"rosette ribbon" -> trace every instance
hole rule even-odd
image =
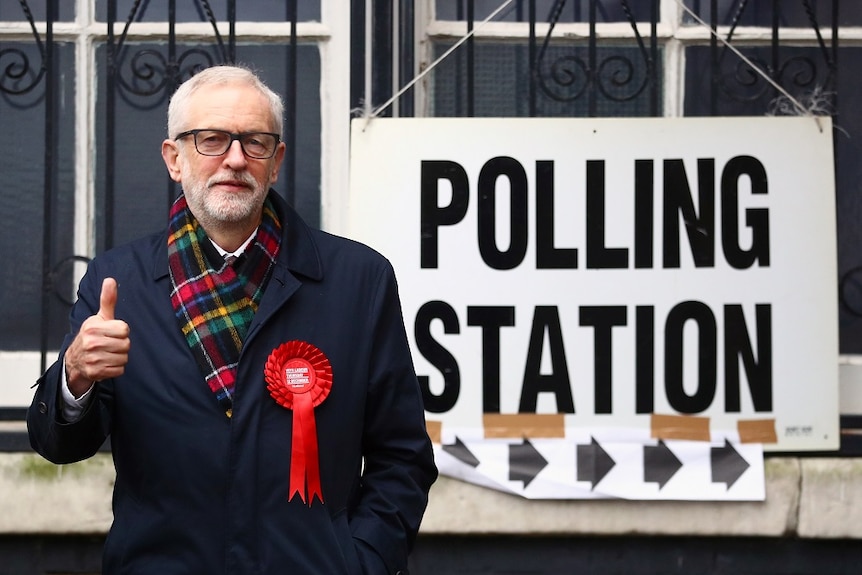
[[[328,395],[332,385],[332,372],[330,362],[320,349],[309,343],[297,340],[293,340],[281,345],[270,354],[264,369],[267,388],[274,400],[281,406],[293,411],[292,441],[288,501],[298,494],[303,503],[312,506],[315,497],[324,502],[320,479],[318,442],[314,410]]]

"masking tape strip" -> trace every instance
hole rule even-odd
[[[483,414],[483,420],[484,434],[485,438],[565,438],[565,429],[564,414]]]
[[[775,425],[775,419],[762,419],[760,420],[739,420],[737,423],[737,428],[740,438],[740,443],[778,443]]]
[[[651,437],[655,439],[678,440],[710,441],[709,418],[703,417],[680,415],[669,415],[651,414]]]
[[[426,429],[429,436],[433,444],[442,444],[442,421],[432,421],[426,420]]]

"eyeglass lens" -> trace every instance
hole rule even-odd
[[[213,130],[201,130],[194,134],[196,150],[203,155],[218,156],[228,151],[234,139],[238,139],[245,154],[252,158],[265,159],[273,156],[277,142],[277,138],[271,134],[263,133],[255,133],[233,134],[225,131]]]

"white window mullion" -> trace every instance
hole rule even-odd
[[[432,39],[429,35],[430,24],[434,13],[434,0],[416,2],[414,28],[414,74],[417,75],[431,63],[432,47]],[[429,88],[432,79],[427,76],[415,85],[415,116],[420,117],[428,117],[430,112],[429,103]]]
[[[663,58],[663,74],[659,80],[663,84],[660,88],[663,94],[662,113],[664,117],[680,117],[684,115],[685,84],[685,45],[676,38],[671,38],[664,43]]]
[[[77,255],[92,256],[95,252],[96,239],[95,226],[95,169],[96,155],[95,150],[96,134],[96,91],[95,40],[92,35],[95,14],[93,3],[87,0],[80,0],[75,18],[80,31],[75,43],[75,116],[75,210],[73,252]],[[78,284],[86,268],[83,264],[75,266],[74,285]]]
[[[662,111],[663,116],[670,117],[680,117],[684,115],[685,65],[685,45],[676,37],[681,24],[682,10],[676,2],[661,2],[659,18],[661,28],[669,31],[669,36],[664,45],[662,66],[664,71],[660,79],[662,84],[660,88],[663,96]]]
[[[341,0],[321,0],[321,19],[329,35],[318,42],[321,61],[320,95],[321,133],[321,187],[320,194],[321,216],[321,227],[333,233],[345,234],[347,229],[349,193],[350,127],[350,34],[351,16]]]

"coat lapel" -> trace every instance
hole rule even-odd
[[[250,327],[245,344],[249,343],[263,323],[287,302],[294,293],[301,287],[303,279],[319,282],[323,277],[323,269],[317,245],[313,238],[311,230],[294,210],[275,192],[270,191],[270,195],[281,222],[283,235],[279,255],[257,311]]]

